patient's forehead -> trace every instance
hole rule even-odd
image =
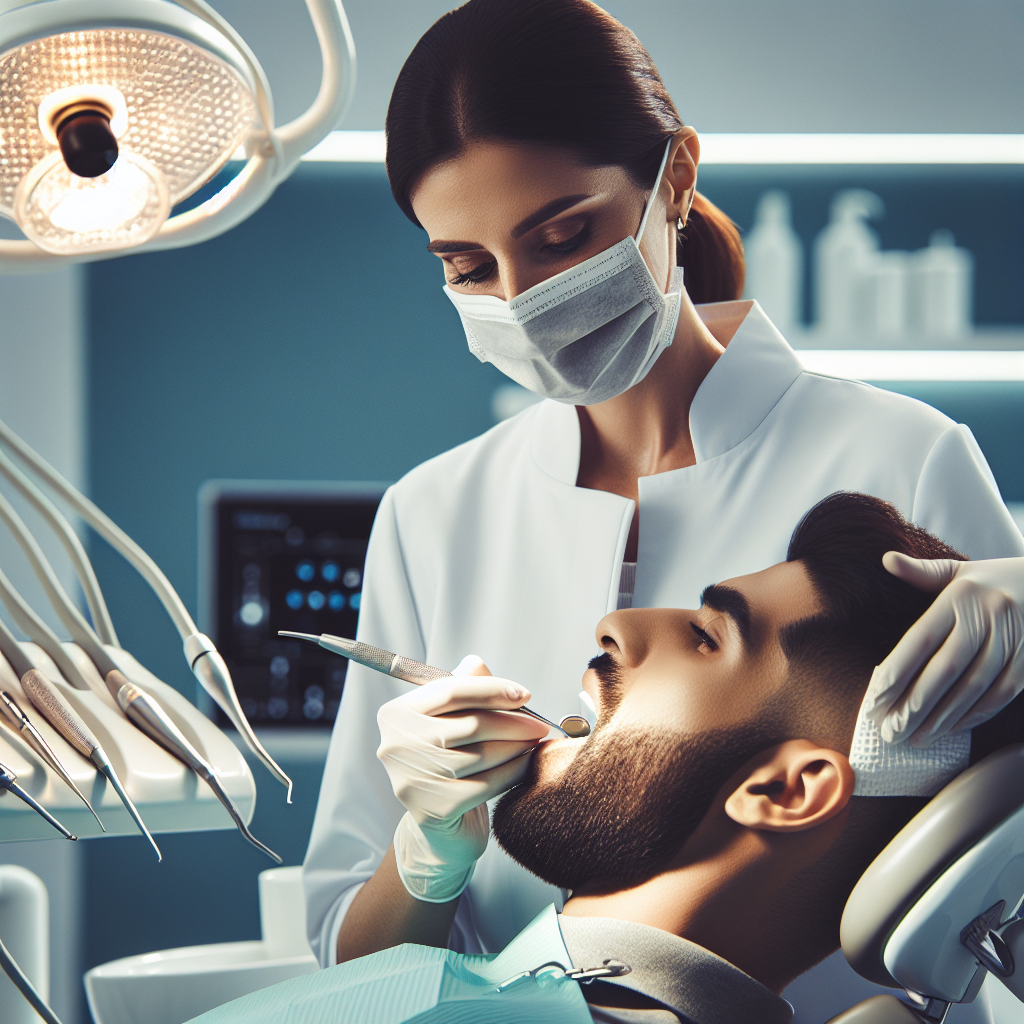
[[[801,561],[779,563],[761,571],[723,581],[723,585],[737,590],[746,597],[754,617],[764,625],[772,629],[819,614],[822,610],[819,598],[808,573]]]

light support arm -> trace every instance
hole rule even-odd
[[[68,503],[71,507],[140,573],[160,600],[181,636],[189,666],[199,682],[229,718],[249,748],[287,789],[291,803],[292,781],[264,748],[256,736],[242,711],[227,667],[211,640],[199,631],[181,599],[162,571],[147,553],[90,500],[83,495],[4,423],[0,420],[0,442]]]
[[[320,48],[322,61],[322,74],[320,87],[316,99],[307,111],[292,121],[276,130],[283,152],[284,175],[290,173],[302,156],[328,135],[340,123],[350,104],[355,91],[356,75],[356,54],[354,42],[344,9],[339,0],[306,0],[307,5]]]

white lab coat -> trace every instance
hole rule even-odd
[[[755,302],[695,395],[689,417],[697,464],[639,480],[640,528],[634,607],[697,607],[703,586],[784,561],[789,539],[802,514],[837,489],[870,493],[894,503],[902,513],[974,559],[1023,554],[1024,541],[1000,498],[994,479],[970,431],[919,401],[859,383],[809,373]],[[581,441],[575,408],[547,400],[412,471],[384,495],[375,523],[367,557],[359,630],[361,640],[448,669],[471,652],[483,657],[494,674],[521,681],[532,691],[531,706],[550,719],[577,712],[580,681],[588,660],[597,650],[593,629],[616,606],[620,571],[634,504],[620,495],[575,487]],[[379,705],[408,691],[409,685],[351,664],[326,766],[304,872],[310,942],[323,965],[333,963],[339,925],[358,887],[378,866],[403,812],[374,753],[380,739],[375,716]],[[497,952],[545,906],[562,895],[515,864],[491,842],[461,902],[451,943],[461,952]]]

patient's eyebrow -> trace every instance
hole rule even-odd
[[[747,598],[739,591],[727,586],[715,584],[706,587],[701,596],[701,604],[731,617],[735,622],[739,630],[744,645],[749,645],[751,637],[751,610]]]

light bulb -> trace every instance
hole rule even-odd
[[[16,219],[27,237],[45,251],[60,254],[72,254],[123,248],[142,244],[156,233],[169,214],[170,198],[164,175],[141,155],[122,148],[114,164],[107,172],[94,177],[82,177],[69,171],[61,151],[53,152],[30,171],[16,193],[14,207]]]

